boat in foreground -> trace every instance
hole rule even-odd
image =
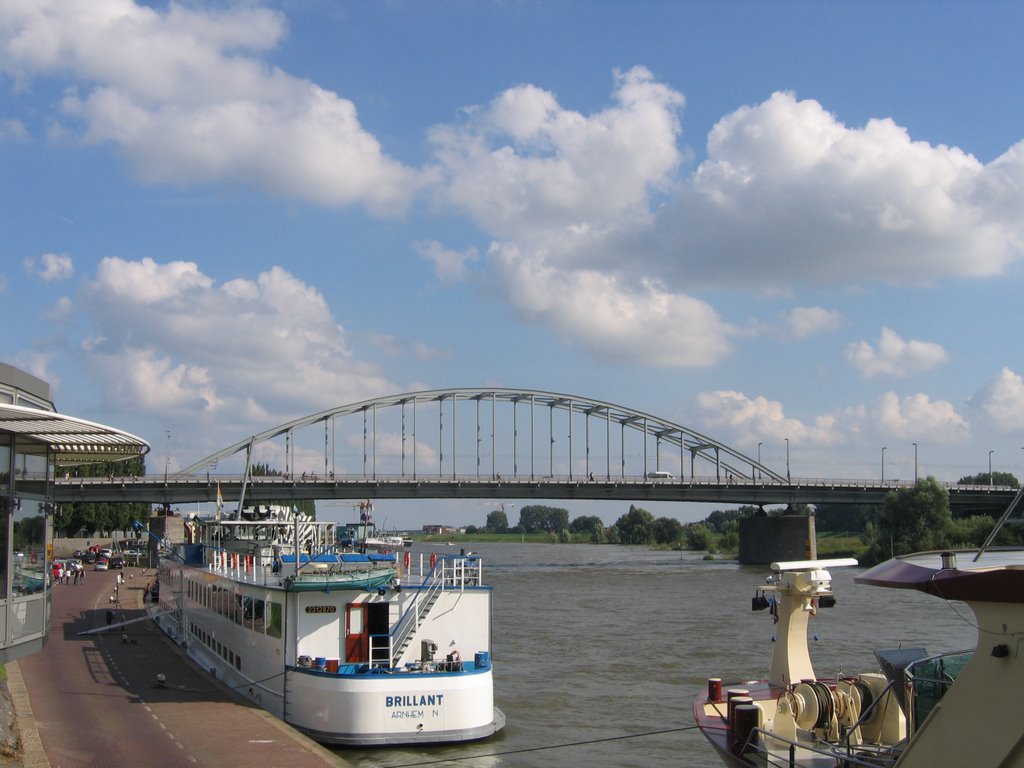
[[[191,520],[186,523],[186,542],[160,560],[157,622],[199,665],[247,698],[321,743],[346,746],[380,746],[456,742],[486,738],[504,726],[504,715],[494,706],[490,627],[491,588],[483,583],[482,563],[478,557],[421,555],[350,552],[337,544],[335,523],[316,521],[285,510],[245,513],[237,519]]]
[[[719,678],[709,678],[708,689],[694,700],[695,721],[727,766],[896,766],[902,768],[945,766],[1024,766],[1024,724],[1019,715],[1020,690],[1024,689],[1024,548],[988,548],[992,535],[981,549],[922,553],[893,558],[857,576],[855,583],[897,589],[914,589],[947,600],[964,601],[975,614],[978,635],[975,649],[930,656],[922,647],[875,651],[880,670],[830,679],[816,678],[807,650],[808,616],[834,603],[829,568],[857,565],[849,559],[772,563],[773,576],[754,593],[753,609],[769,609],[777,623],[777,636],[769,679],[725,685]]]

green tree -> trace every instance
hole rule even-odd
[[[869,562],[877,562],[890,556],[948,547],[953,531],[948,492],[932,476],[908,488],[902,488],[886,495],[877,524],[877,530],[871,531],[872,541],[865,558]]]
[[[497,533],[504,533],[508,531],[509,527],[507,515],[504,510],[494,510],[487,514],[485,527],[487,531]]]
[[[629,512],[618,519],[615,524],[620,533],[620,543],[633,545],[644,544],[650,544],[653,540],[653,532],[654,518],[652,514],[646,510],[631,505]]]
[[[606,530],[603,522],[600,517],[594,516],[577,516],[570,524],[569,528],[570,532],[576,535],[579,541],[581,537],[590,542],[597,544],[606,542]]]
[[[992,472],[991,475],[987,472],[974,475],[962,477],[956,483],[960,485],[984,485],[1007,486],[1015,488],[1019,488],[1019,482],[1014,474],[1006,472]]]
[[[570,522],[569,530],[574,533],[591,533],[596,530],[603,530],[604,526],[600,517],[594,516],[578,516]]]
[[[870,504],[824,503],[815,505],[814,510],[816,530],[820,532],[844,532],[863,533],[868,522],[877,520],[881,510],[881,505]]]
[[[150,506],[145,503],[94,503],[60,504],[54,511],[53,524],[55,530],[69,537],[84,529],[89,532],[100,531],[130,531],[134,520],[146,521],[150,513]],[[117,478],[141,477],[145,475],[145,463],[142,456],[125,461],[116,461],[76,466],[68,469],[69,477],[106,477],[113,482]]]
[[[533,533],[543,531],[556,533],[569,527],[569,513],[566,509],[540,505],[527,505],[521,508],[519,526],[524,533]]]
[[[691,550],[712,552],[715,551],[715,535],[706,523],[694,523],[687,526],[685,531],[686,543],[687,548]]]
[[[675,518],[661,517],[655,520],[653,524],[653,533],[654,541],[659,544],[673,544],[682,541],[684,537],[684,528],[681,522]]]

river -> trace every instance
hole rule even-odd
[[[618,546],[483,543],[473,549],[483,558],[485,581],[493,585],[493,652],[496,704],[507,716],[507,728],[489,741],[424,749],[346,750],[341,754],[356,768],[395,768],[426,765],[469,766],[476,768],[548,768],[570,765],[604,768],[716,767],[722,766],[693,724],[690,704],[712,675],[731,681],[767,677],[772,649],[773,622],[767,612],[751,612],[751,598],[768,573],[767,567],[743,566],[724,560],[705,561],[700,554]],[[932,652],[973,647],[976,635],[969,610],[916,592],[854,585],[859,568],[832,569],[837,606],[812,617],[812,658],[818,675],[877,670],[873,649],[922,645]]]

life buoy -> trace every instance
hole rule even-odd
[[[404,566],[407,571],[410,568],[411,562],[411,553],[407,551],[404,554]]]
[[[430,561],[430,565],[432,571],[437,564],[438,556],[436,552],[431,554]]]

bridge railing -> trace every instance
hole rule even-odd
[[[734,486],[809,487],[845,489],[870,488],[890,488],[894,490],[913,486],[915,481],[896,478],[883,480],[867,478],[829,478],[793,477],[787,481],[779,481],[772,478],[722,477],[711,475],[653,479],[640,475],[586,477],[574,475],[514,476],[491,477],[472,474],[445,475],[357,474],[337,474],[333,476],[256,476],[249,479],[249,485],[274,486],[321,485],[326,487],[354,483],[409,484],[445,484],[458,483],[513,486],[534,486],[547,484],[657,486]],[[151,474],[142,476],[75,477],[55,478],[55,484],[63,486],[86,486],[137,483],[152,485],[195,485],[204,481],[202,477]],[[1010,485],[964,484],[944,480],[938,484],[948,490],[977,492],[1014,490]],[[218,474],[205,479],[210,486],[241,483],[243,476],[236,474]],[[45,480],[45,475],[25,474],[25,480]]]

